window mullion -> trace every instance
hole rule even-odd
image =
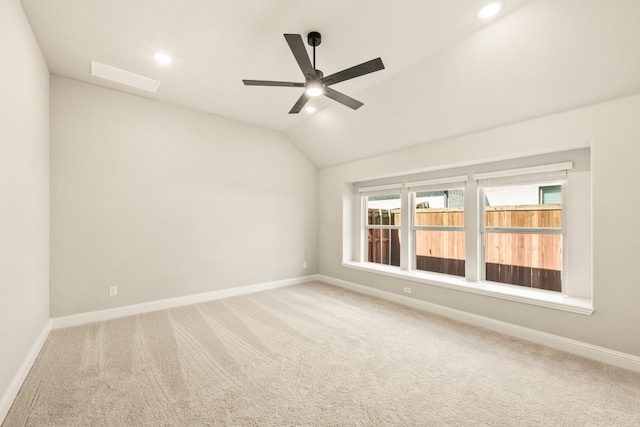
[[[563,247],[562,252],[562,277],[561,275],[562,287],[561,292],[566,296],[570,295],[568,287],[569,281],[568,255],[567,234],[567,227],[568,209],[570,209],[567,198],[568,185],[568,181],[564,181],[561,187],[561,202],[563,207],[562,212],[561,219],[562,243]]]
[[[401,270],[409,270],[410,266],[410,254],[409,243],[410,245],[409,231],[411,227],[411,220],[410,218],[411,214],[409,193],[406,187],[401,190],[401,219],[400,238],[401,242],[400,249],[400,266]]]
[[[482,190],[478,191],[477,181],[471,180],[466,182],[466,190],[464,194],[464,219],[466,260],[465,265],[465,279],[469,281],[478,281],[480,269],[482,253],[481,246],[482,239],[483,211],[482,207],[484,198]]]
[[[366,227],[368,214],[367,209],[366,197],[360,197],[361,200],[360,205],[360,224],[364,224],[364,227],[359,227],[361,231],[360,240],[360,247],[358,252],[360,257],[360,261],[363,262],[367,260],[369,255],[368,250],[369,252],[368,237],[368,232]]]

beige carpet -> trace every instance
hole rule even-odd
[[[366,296],[319,283],[312,283],[61,330],[52,332],[2,426],[171,426],[370,425],[385,426],[406,425],[429,426],[449,425],[532,426],[640,426],[640,375]]]

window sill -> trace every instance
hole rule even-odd
[[[392,267],[370,263],[352,262],[342,262],[344,267],[416,282],[436,286],[498,298],[565,311],[586,315],[591,315],[594,311],[591,301],[586,299],[571,297],[556,293],[547,291],[501,284],[492,282],[472,282],[460,277],[446,275],[442,274],[402,270],[397,267]]]

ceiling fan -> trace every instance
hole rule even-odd
[[[299,113],[312,96],[324,95],[342,104],[355,110],[364,104],[329,87],[337,83],[377,71],[385,68],[380,57],[324,77],[322,71],[316,69],[315,58],[315,49],[321,42],[321,34],[315,31],[308,33],[307,43],[313,47],[313,65],[308,55],[301,34],[283,34],[305,78],[305,83],[256,80],[242,80],[245,85],[261,86],[304,87],[305,91],[288,113],[295,114]]]

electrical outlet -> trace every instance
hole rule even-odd
[[[307,267],[307,262],[305,262],[307,261],[303,262],[303,269],[306,269]]]
[[[403,290],[404,293],[410,294],[412,293],[412,289],[409,287],[404,287]]]
[[[110,286],[109,289],[109,295],[110,297],[115,296],[117,296],[118,292],[117,286]]]

